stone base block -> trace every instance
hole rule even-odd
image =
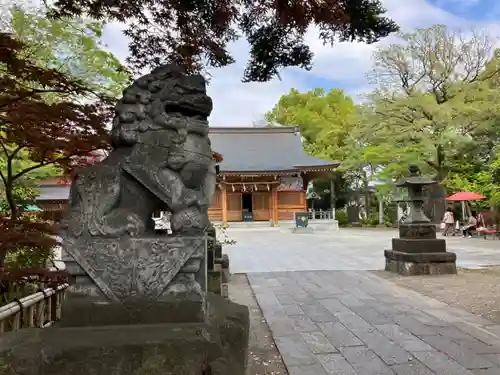
[[[207,323],[175,324],[142,324],[70,327],[62,327],[58,325],[45,329],[28,329],[4,335],[0,343],[0,356],[3,360],[0,365],[2,375],[113,375],[216,375],[245,375],[248,346],[249,322],[248,308],[231,302],[220,296],[209,295],[210,307]]]
[[[300,227],[290,228],[291,232],[295,234],[310,234],[314,232],[314,228],[307,226],[309,227]]]
[[[435,224],[427,223],[401,223],[399,226],[399,238],[413,239],[417,238],[422,239],[436,239],[436,228]]]
[[[391,272],[397,273],[404,276],[421,275],[430,275],[453,274],[457,274],[456,265],[456,254],[451,252],[431,253],[405,253],[392,250],[385,250],[384,254],[386,261],[385,270]]]
[[[63,305],[62,310],[62,318],[59,324],[64,327],[91,326],[124,325],[155,324],[172,323],[189,323],[204,322],[206,318],[206,301],[197,295],[176,295],[161,301],[138,300],[119,303],[105,302],[85,297],[73,296],[70,294]]]
[[[222,279],[222,269],[221,265],[217,264],[215,264],[213,270],[209,271],[208,272],[208,291],[215,294],[221,295]]]
[[[443,239],[424,239],[412,238],[414,239],[406,238],[392,238],[392,249],[397,252],[406,253],[441,253],[446,252],[446,241]]]

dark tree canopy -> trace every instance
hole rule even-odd
[[[205,67],[221,67],[233,63],[234,59],[227,49],[228,43],[244,36],[250,45],[250,58],[243,76],[244,81],[267,81],[277,75],[282,68],[295,66],[310,70],[313,54],[303,39],[309,27],[316,26],[324,43],[333,44],[337,41],[359,41],[373,43],[397,30],[398,26],[391,20],[383,16],[385,11],[379,0],[175,0],[56,0],[52,13],[55,17],[88,15],[93,18],[129,23],[125,33],[130,39],[130,55],[128,61],[135,70],[158,65],[166,61],[178,63],[190,72],[198,72]]]
[[[54,243],[55,228],[44,220],[22,216],[14,196],[17,182],[34,170],[53,165],[69,170],[80,162],[80,157],[108,146],[109,142],[106,124],[112,116],[114,104],[113,99],[89,90],[83,82],[56,69],[44,67],[26,53],[27,45],[15,39],[10,33],[0,33],[0,166],[6,167],[0,169],[0,184],[5,190],[5,198],[10,210],[10,214],[0,212],[0,282],[3,274],[3,264],[7,251],[13,248],[47,249]],[[20,171],[14,167],[23,153],[29,157],[31,163]]]

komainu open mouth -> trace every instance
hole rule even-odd
[[[182,106],[176,105],[166,105],[164,110],[168,113],[177,113],[183,116],[188,117],[200,117],[198,116],[208,117],[200,111],[198,111],[193,108],[187,108]]]

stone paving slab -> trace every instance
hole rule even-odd
[[[250,273],[248,277],[258,302],[268,323],[290,375],[454,375],[500,375],[500,347],[499,326],[467,312],[403,288],[366,271],[296,271],[284,272]]]
[[[391,247],[391,239],[398,236],[397,231],[387,230],[353,229],[342,229],[337,232],[330,233],[296,234],[279,232],[279,229],[267,230],[260,229],[240,230],[228,229],[229,238],[236,240],[236,244],[224,247],[231,260],[231,271],[236,273],[318,270],[379,270],[384,268],[385,262],[383,251]],[[457,252],[457,266],[467,268],[474,268],[486,265],[495,265],[500,264],[500,252],[498,248],[500,244],[499,240],[466,239],[455,237],[445,237],[448,250]],[[353,291],[352,298],[361,298],[358,294]]]

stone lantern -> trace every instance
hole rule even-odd
[[[449,274],[456,274],[456,253],[446,252],[446,240],[436,238],[436,226],[427,218],[422,209],[425,199],[423,193],[424,186],[435,184],[434,180],[421,176],[419,168],[413,165],[408,168],[410,175],[396,183],[397,187],[406,188],[409,194],[404,199],[408,206],[408,215],[399,223],[399,238],[392,238],[392,249],[384,252],[386,262],[385,271],[395,272],[404,275]]]

